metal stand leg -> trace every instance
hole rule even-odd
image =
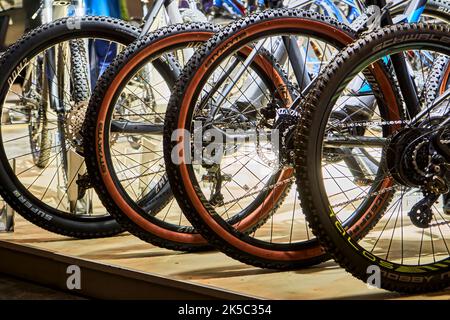
[[[4,201],[3,202],[3,206],[0,210],[0,232],[14,232],[14,217],[15,213],[13,209]],[[16,169],[15,160],[14,158],[11,162],[11,167],[15,173]]]
[[[77,203],[79,199],[79,190],[77,182],[79,176],[85,174],[86,170],[85,164],[84,162],[84,158],[77,153],[73,150],[68,150],[68,170],[67,175],[68,179],[67,194],[69,199],[70,207],[70,212],[77,212]],[[85,209],[89,212],[89,207]]]
[[[5,203],[4,204],[4,205],[0,212],[0,232],[14,232],[14,211],[10,206]]]

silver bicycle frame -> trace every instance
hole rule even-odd
[[[178,0],[156,0],[150,11],[145,14],[145,23],[142,29],[141,36],[145,35],[150,31],[157,16],[162,8],[164,7],[167,15],[171,24],[182,23],[183,21],[180,11],[178,7]]]

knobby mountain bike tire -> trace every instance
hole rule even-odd
[[[190,130],[190,117],[194,111],[196,100],[213,69],[219,64],[223,56],[233,53],[248,42],[271,34],[296,33],[321,39],[339,49],[352,42],[355,36],[350,29],[332,19],[308,11],[280,9],[268,11],[250,16],[227,26],[223,31],[212,38],[196,52],[177,81],[168,109],[165,125],[164,140],[165,162],[170,183],[175,196],[185,215],[196,229],[214,246],[234,259],[260,267],[279,269],[289,269],[316,264],[328,258],[315,239],[294,243],[272,243],[268,240],[262,241],[253,238],[237,226],[231,225],[216,212],[215,205],[211,204],[202,192],[191,166],[185,163],[177,164],[172,162],[171,153],[180,141],[172,141],[171,133],[178,129]],[[287,189],[287,185],[282,185],[261,193],[257,196],[262,198],[260,205],[253,208],[248,216],[248,220],[270,216],[274,209],[276,209]],[[293,173],[288,169],[271,180],[281,182],[290,177]],[[252,190],[252,184],[247,188]],[[237,198],[242,194],[236,193]]]

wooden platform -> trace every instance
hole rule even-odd
[[[263,270],[242,264],[231,259],[218,252],[211,252],[196,254],[177,253],[152,246],[127,234],[108,239],[92,240],[76,240],[52,234],[38,228],[17,217],[15,233],[0,233],[0,272],[11,274],[44,285],[66,290],[67,266],[74,264],[80,266],[81,270],[82,287],[79,293],[88,297],[103,298],[217,299],[243,299],[250,298],[273,299],[450,299],[450,292],[416,296],[407,296],[376,289],[368,289],[366,285],[348,274],[331,261],[312,268],[288,272],[280,272],[269,270]]]

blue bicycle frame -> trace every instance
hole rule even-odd
[[[90,72],[90,80],[92,89],[95,87],[96,83],[99,78],[112,62],[116,56],[118,51],[117,44],[111,44],[110,42],[97,40],[94,45],[91,40],[88,46],[89,50]],[[83,4],[84,14],[89,15],[107,16],[117,18],[121,18],[120,6],[118,0],[106,0],[102,1],[86,0],[82,0]],[[68,16],[75,16],[75,8],[71,7],[73,8],[69,8]]]
[[[239,17],[243,16],[243,13],[239,7],[236,3],[237,2],[243,6],[245,5],[239,0],[213,0],[213,6],[215,6],[219,8],[225,7],[230,13]]]

